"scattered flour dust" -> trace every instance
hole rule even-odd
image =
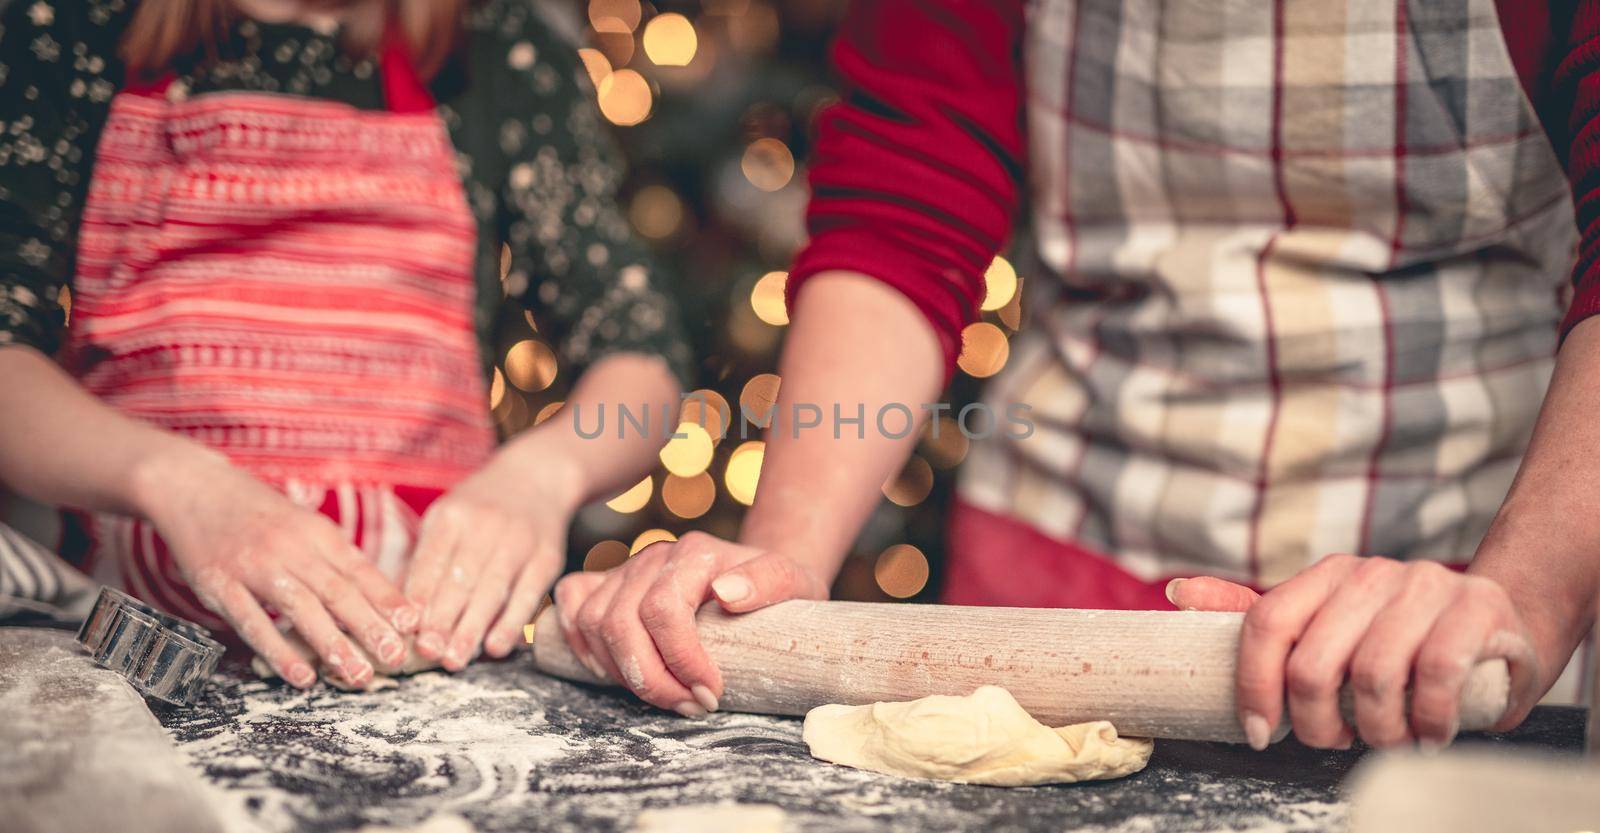
[[[1348,806],[1340,803],[1316,801],[1306,801],[1293,804],[1280,804],[1273,808],[1270,816],[1256,814],[1246,811],[1218,826],[1183,828],[1194,833],[1320,833],[1345,830],[1348,817]],[[1080,828],[1069,828],[1075,833],[1166,833],[1170,828],[1170,817],[1140,816],[1115,825]],[[1175,800],[1183,800],[1180,795]]]
[[[772,805],[727,803],[722,803],[646,809],[637,816],[629,833],[783,833],[786,815],[782,809]]]
[[[324,687],[285,695],[282,687],[246,682],[234,730],[180,745],[190,760],[212,773],[311,772],[316,778],[329,769],[348,775],[379,774],[401,759],[418,775],[412,787],[434,798],[361,829],[363,833],[469,833],[473,826],[450,810],[473,808],[527,786],[530,771],[573,750],[574,741],[560,735],[540,733],[545,715],[522,689],[482,686],[460,676],[431,672],[411,676],[403,687],[376,695],[338,695]],[[271,779],[251,777],[229,785],[221,811],[230,833],[294,829],[301,797],[270,786]],[[294,736],[285,736],[284,726],[296,727]],[[461,773],[478,773],[464,780]]]

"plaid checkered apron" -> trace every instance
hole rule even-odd
[[[1023,440],[997,435],[976,445],[959,485],[963,503],[1102,553],[1139,580],[1206,572],[1269,587],[1330,552],[1460,561],[1470,557],[1510,484],[1548,381],[1576,231],[1568,186],[1505,48],[1493,0],[1038,0],[1030,5],[1025,56],[1035,239],[1045,279],[1030,282],[1031,321],[1014,343],[1011,363],[986,394],[992,408],[1027,404],[1036,430]]]

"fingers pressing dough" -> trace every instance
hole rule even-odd
[[[1002,786],[1021,786],[1118,778],[1144,769],[1154,746],[1151,740],[1119,737],[1111,722],[1097,721],[1050,729],[1032,718],[1004,688],[984,685],[965,697],[935,695],[907,702],[855,706],[823,705],[808,712],[802,734],[814,757],[847,766],[910,777]]]
[[[354,646],[376,671],[364,687],[351,686],[323,662],[317,665],[320,677],[330,685],[345,691],[374,691],[397,687],[399,683],[394,678],[439,669],[439,661],[424,658],[416,652],[413,638],[407,636],[405,640],[406,654],[398,667],[389,667],[374,658],[358,645]],[[285,632],[285,638],[295,650],[309,661],[313,661],[317,655],[294,630]],[[277,678],[277,673],[259,655],[251,661],[251,669],[264,680]]]

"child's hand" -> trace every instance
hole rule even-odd
[[[424,610],[415,649],[423,658],[439,661],[447,670],[460,670],[482,650],[495,658],[507,656],[522,638],[523,627],[531,621],[540,599],[564,566],[566,530],[582,494],[576,474],[554,455],[541,457],[507,446],[491,463],[435,501],[424,514],[416,547],[404,582],[406,596]]]
[[[398,590],[326,517],[297,505],[276,490],[212,453],[185,462],[170,478],[162,500],[151,506],[150,519],[169,547],[178,568],[204,605],[222,617],[279,675],[298,687],[310,687],[317,678],[312,662],[289,644],[263,608],[269,604],[287,618],[328,668],[356,687],[364,686],[374,673],[373,665],[351,644],[349,633],[378,661],[393,664],[404,658],[403,634],[416,625],[419,615]]]
[[[716,710],[723,688],[722,676],[699,642],[693,617],[700,606],[714,598],[727,613],[745,613],[789,599],[825,599],[829,587],[799,563],[785,556],[729,542],[693,531],[678,541],[655,544],[607,573],[571,573],[557,584],[554,597],[564,636],[577,657],[598,676],[622,683],[646,702],[692,717]]]

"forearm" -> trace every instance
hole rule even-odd
[[[1556,370],[1524,460],[1501,509],[1475,556],[1469,572],[1495,579],[1506,588],[1533,632],[1548,685],[1563,668],[1571,652],[1595,621],[1596,597],[1600,592],[1600,419],[1600,320],[1592,318],[1572,329],[1559,354]]]
[[[575,484],[575,505],[610,496],[632,485],[655,467],[658,453],[676,427],[681,388],[663,360],[642,354],[622,353],[603,358],[582,375],[559,413],[508,442],[496,458],[538,476]],[[643,431],[619,418],[623,408],[646,424]],[[668,408],[673,418],[664,421],[661,409]],[[563,471],[550,470],[558,465]]]
[[[943,369],[940,346],[926,318],[900,293],[859,272],[829,272],[814,276],[800,296],[780,364],[781,383],[775,428],[769,431],[757,497],[743,524],[742,543],[791,556],[827,583],[835,576],[856,536],[880,498],[881,485],[901,467],[915,445],[928,412],[920,405],[933,402],[940,389]],[[813,406],[821,410],[821,427],[794,430],[796,405]],[[904,405],[914,417],[914,424],[903,427],[904,413],[897,408],[887,414],[882,432],[875,417],[885,405]],[[835,426],[834,407],[845,417],[866,416],[858,434],[855,425]]]
[[[0,482],[16,493],[45,503],[148,517],[165,481],[180,467],[192,464],[215,464],[219,456],[195,442],[123,415],[94,398],[43,354],[27,346],[0,347],[0,377],[7,381],[0,389],[0,451]]]

